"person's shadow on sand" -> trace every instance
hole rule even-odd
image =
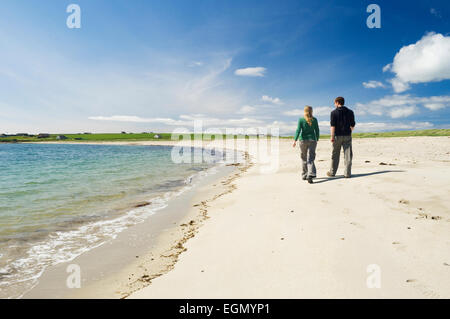
[[[390,173],[401,172],[406,172],[402,170],[382,170],[384,171],[379,171],[375,172],[358,174],[353,174],[351,175],[351,179],[360,177],[364,177],[374,175]],[[337,180],[344,178],[344,175],[340,175],[338,176],[332,177],[328,177],[318,178],[314,179],[314,184],[316,184],[330,181]]]

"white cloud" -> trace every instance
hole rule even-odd
[[[325,106],[321,107],[313,107],[313,112],[314,116],[329,116],[333,108]],[[304,112],[304,110],[302,109],[294,109],[292,110],[283,112],[283,115],[290,116],[303,116]]]
[[[440,81],[450,79],[450,36],[445,36],[441,34],[429,33],[422,37],[419,41],[414,44],[402,47],[395,56],[392,66],[385,66],[382,71],[389,70],[397,75],[391,81],[395,92],[399,93],[408,90],[410,83],[423,83]]]
[[[390,71],[392,67],[392,64],[387,64],[387,65],[383,67],[382,71],[385,72]]]
[[[249,129],[258,128],[275,129],[279,130],[280,135],[294,135],[297,125],[297,121],[292,121],[286,122],[282,121],[264,120],[249,118],[221,119],[208,117],[201,115],[181,115],[179,119],[165,118],[144,118],[136,116],[121,116],[99,117],[91,117],[90,120],[107,121],[150,123],[161,123],[172,127],[176,126],[185,128],[188,132],[194,126],[194,120],[201,121],[202,128],[211,132],[215,131],[224,133],[226,129]],[[396,122],[392,123],[384,122],[357,122],[355,132],[369,132],[422,129],[428,129],[433,127],[433,124],[429,122],[419,122],[413,121],[411,122]],[[323,134],[328,134],[330,125],[329,121],[319,121],[319,125],[320,129]]]
[[[390,117],[393,118],[398,118],[407,117],[414,114],[418,112],[418,108],[415,106],[409,106],[405,107],[400,107],[392,109],[389,113]]]
[[[254,118],[236,118],[226,119],[203,116],[204,115],[183,115],[179,116],[179,119],[167,118],[146,118],[137,116],[119,115],[112,116],[101,116],[89,117],[90,120],[103,121],[128,122],[137,123],[157,123],[169,126],[185,126],[190,127],[194,125],[194,121],[201,121],[204,128],[205,127],[216,127],[220,128],[233,127],[247,127],[265,125],[264,121]]]
[[[246,68],[238,69],[235,71],[235,75],[241,76],[256,77],[264,77],[266,70],[266,68],[262,67],[250,67]]]
[[[428,108],[430,110],[434,111],[439,110],[446,107],[446,105],[442,103],[428,103],[424,104],[424,107]]]
[[[373,122],[357,123],[355,128],[355,132],[373,132],[383,131],[406,130],[428,129],[433,127],[433,124],[429,122],[416,122],[412,122],[402,123]]]
[[[191,67],[199,67],[204,65],[204,63],[200,61],[193,61],[189,63],[188,66]]]
[[[302,109],[294,109],[292,110],[283,112],[283,115],[292,116],[303,116],[304,112],[304,110]]]
[[[333,109],[334,108],[325,106],[323,107],[314,107],[313,110],[313,114],[316,116],[329,116],[330,114],[333,110]]]
[[[377,88],[379,87],[384,88],[385,86],[382,82],[376,81],[375,81],[371,80],[373,81],[363,82],[363,86],[366,88]]]
[[[388,115],[393,118],[406,117],[416,113],[419,111],[418,106],[422,106],[434,111],[450,106],[450,96],[415,97],[408,94],[403,95],[396,95],[386,96],[380,99],[371,101],[367,103],[358,103],[355,105],[357,114],[362,115],[367,115],[367,114],[380,116],[384,115]]]
[[[0,51],[0,59],[4,62],[0,70],[0,76],[7,85],[0,86],[1,102],[9,104],[18,111],[11,112],[12,120],[0,119],[0,126],[9,131],[75,133],[80,131],[95,132],[111,132],[125,130],[141,130],[144,125],[139,125],[139,118],[132,122],[106,121],[85,121],[88,116],[130,114],[156,118],[177,117],[181,112],[215,114],[221,116],[237,110],[246,103],[246,90],[241,87],[233,86],[232,79],[222,74],[230,68],[232,53],[211,54],[207,52],[200,58],[190,56],[188,52],[180,53],[154,50],[134,53],[135,60],[125,59],[109,59],[100,64],[90,60],[71,61],[70,54],[56,50],[50,50],[44,45],[38,44],[31,46],[29,41],[20,41],[11,34],[2,38],[7,45],[7,50]],[[159,129],[164,125],[157,122],[150,129]],[[19,89],[23,94],[5,94]],[[19,115],[19,110],[23,110],[28,116]]]
[[[387,80],[391,83],[394,90],[397,93],[406,91],[410,89],[410,85],[408,83],[401,80],[397,78],[392,78],[394,79]]]
[[[251,106],[247,105],[243,106],[237,113],[238,114],[247,114],[254,113],[256,111],[256,107]]]
[[[264,103],[265,102],[277,105],[281,105],[285,104],[280,100],[282,99],[277,98],[273,98],[269,96],[265,95],[264,96],[263,95],[261,99]]]

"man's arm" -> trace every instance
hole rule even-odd
[[[352,133],[355,127],[356,123],[355,122],[354,113],[352,110],[351,115],[351,121],[350,126]]]
[[[332,125],[330,130],[331,138],[331,142],[333,143],[335,140],[335,127],[333,126]]]
[[[331,112],[330,119],[330,125],[331,129],[330,127],[331,142],[333,143],[335,140],[335,129],[336,121],[333,115],[333,112]]]

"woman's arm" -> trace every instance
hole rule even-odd
[[[299,119],[297,128],[296,133],[294,139],[293,147],[297,146],[296,145],[296,143],[298,139],[301,132],[301,119]]]
[[[314,128],[317,140],[318,142],[320,138],[320,131],[317,119],[315,117],[314,125],[315,123]]]

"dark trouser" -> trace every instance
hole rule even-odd
[[[341,147],[343,148],[344,154],[345,167],[344,174],[346,176],[351,176],[352,159],[353,155],[352,148],[352,136],[336,136],[332,148],[332,160],[330,172],[333,176],[336,174],[339,164]]]
[[[316,155],[316,153],[317,141],[311,140],[305,140],[300,142],[300,146],[302,163],[302,174],[303,178],[314,177],[316,177],[316,168],[314,162]]]

